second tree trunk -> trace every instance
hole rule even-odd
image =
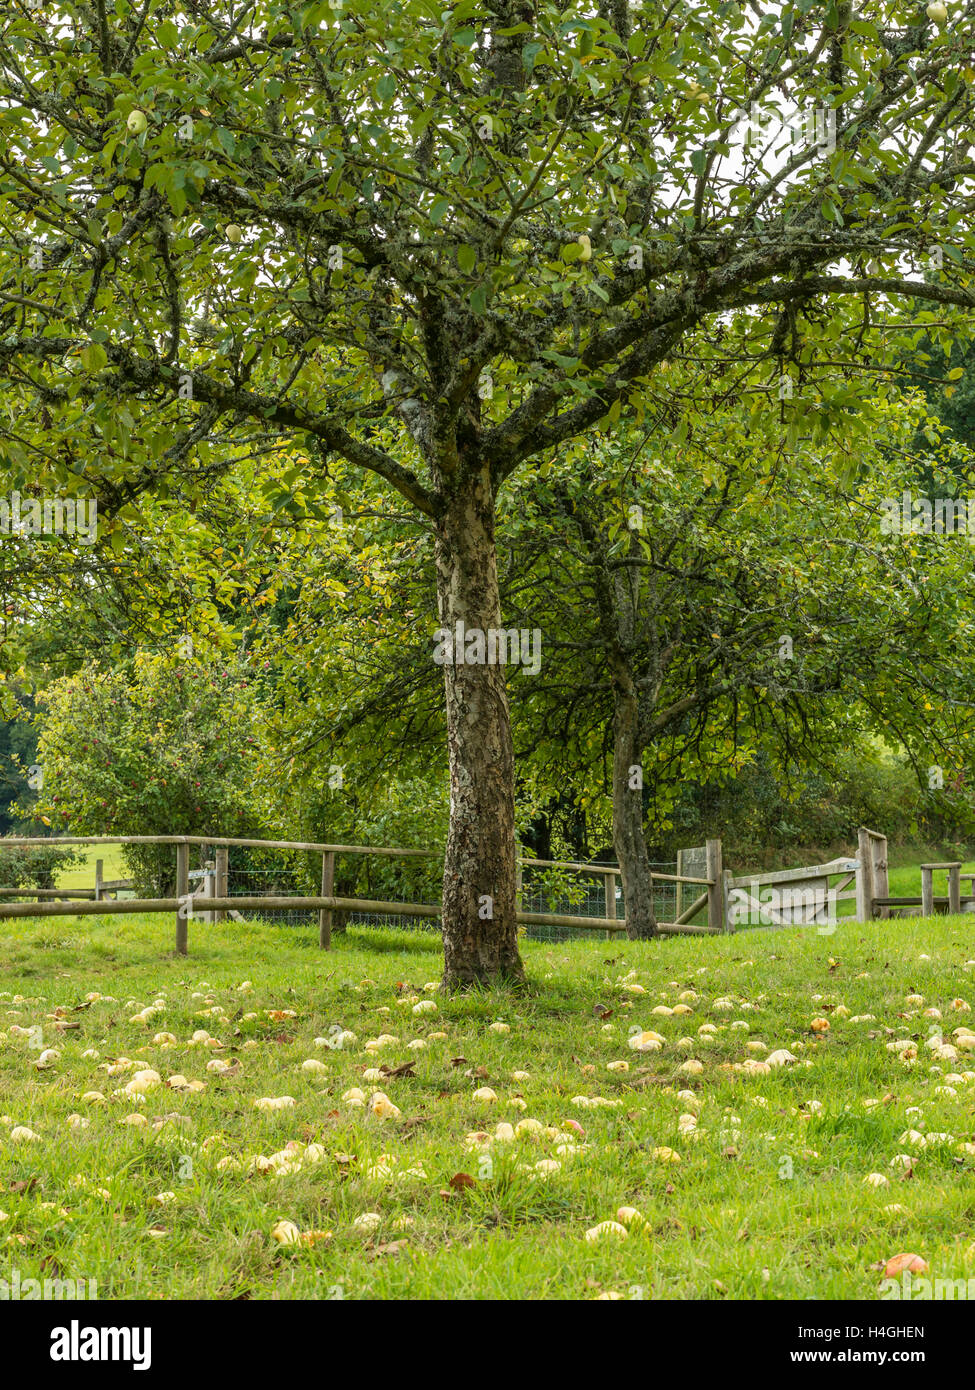
[[[642,749],[640,745],[637,702],[633,694],[617,694],[614,717],[613,816],[614,844],[621,871],[627,935],[630,939],[642,939],[657,935],[648,850],[643,826]]]

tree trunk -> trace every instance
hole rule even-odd
[[[502,629],[494,531],[494,496],[486,468],[450,492],[437,522],[436,565],[441,634],[451,646],[450,656],[441,651],[444,670],[450,778],[450,819],[444,866],[442,923],[445,960],[444,989],[525,979],[518,949],[515,911],[514,762],[504,664],[488,664],[486,651],[478,651],[477,635]],[[458,624],[462,624],[463,637],[457,641]]]
[[[614,843],[622,878],[627,936],[631,939],[644,939],[657,935],[647,844],[643,828],[642,795],[642,750],[639,737],[638,713],[635,695],[617,692],[614,713],[614,740],[613,803]]]

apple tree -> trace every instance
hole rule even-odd
[[[794,0],[772,7],[707,0],[694,6],[651,0],[492,0],[289,3],[202,1],[10,0],[0,36],[0,441],[10,485],[97,495],[106,518],[158,490],[191,498],[219,468],[229,439],[292,438],[312,455],[323,480],[337,459],[383,479],[434,527],[440,624],[482,634],[502,627],[495,545],[497,495],[516,471],[540,472],[568,442],[640,413],[662,363],[694,332],[705,355],[764,357],[797,387],[781,414],[786,447],[850,403],[801,391],[809,352],[849,352],[897,326],[900,304],[926,303],[925,325],[940,333],[972,306],[972,0],[951,6]],[[476,661],[443,665],[452,805],[442,884],[446,986],[522,976],[515,925],[513,755],[504,667]]]

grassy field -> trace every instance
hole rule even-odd
[[[95,863],[100,857],[103,861],[103,874],[105,879],[112,880],[128,877],[129,871],[123,856],[123,847],[119,845],[105,845],[79,848],[84,857],[82,861],[59,874],[57,880],[58,886],[69,888],[85,887],[93,889],[95,881]]]
[[[341,936],[328,956],[294,928],[192,926],[190,958],[173,958],[171,920],[132,917],[4,921],[0,937],[0,1244],[19,1277],[96,1279],[99,1298],[878,1298],[878,1262],[904,1250],[922,1255],[936,1277],[975,1276],[975,1123],[975,1070],[953,1034],[975,1000],[973,919],[843,925],[830,937],[808,927],[639,943],[596,941],[524,948],[534,989],[525,997],[497,992],[446,1000],[432,991],[440,969],[436,938],[386,933]],[[639,1211],[627,1235],[586,1236],[623,1206]],[[658,1033],[659,1050],[637,1052],[627,1045],[633,1028]],[[925,1044],[940,1030],[958,1053],[937,1055]],[[271,1232],[290,1221],[305,1239],[281,1244]],[[743,1070],[786,1048],[794,1063]],[[375,1114],[369,1102],[379,1090],[399,1113]]]

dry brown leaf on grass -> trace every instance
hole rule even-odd
[[[475,1180],[465,1172],[457,1172],[449,1181],[449,1187],[455,1191],[458,1192],[468,1188],[474,1188],[476,1184]]]
[[[652,1085],[670,1085],[671,1079],[668,1075],[662,1074],[644,1074],[635,1076],[628,1083],[629,1088],[641,1088]]]

